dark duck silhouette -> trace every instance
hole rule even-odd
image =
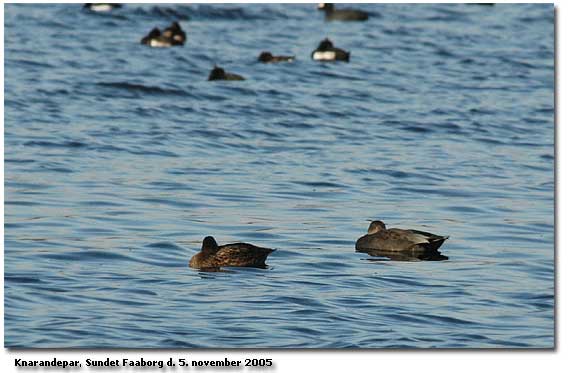
[[[350,56],[350,52],[345,51],[339,48],[334,47],[332,41],[327,38],[321,41],[316,50],[313,51],[311,56],[313,60],[324,61],[342,61],[349,62]]]
[[[441,236],[418,230],[393,228],[387,229],[385,225],[382,221],[373,221],[368,228],[368,233],[357,240],[356,245],[356,250],[362,252],[373,253],[400,253],[411,254],[415,256],[422,256],[423,258],[434,257],[441,255],[438,251],[440,247],[450,236]]]
[[[258,61],[264,63],[269,63],[288,62],[292,62],[295,60],[295,56],[275,56],[270,53],[272,52],[267,52],[265,51],[260,54],[258,58]]]
[[[155,27],[146,36],[141,39],[141,44],[148,45],[146,46],[161,48],[166,47],[179,46],[183,46],[186,40],[186,34],[181,28],[178,22],[174,22],[162,32],[159,28]]]
[[[235,243],[219,246],[213,237],[207,236],[203,241],[201,251],[192,257],[189,262],[190,268],[205,269],[213,269],[223,267],[247,267],[266,268],[265,262],[268,255],[275,251],[274,249],[259,247],[246,243]]]
[[[174,45],[184,45],[186,40],[186,34],[181,27],[178,22],[174,21],[169,27],[164,30],[162,34],[164,37],[172,39],[173,46]]]
[[[318,10],[325,11],[325,19],[328,21],[364,21],[368,20],[369,16],[367,12],[362,11],[353,9],[342,9],[336,10],[334,4],[330,3],[318,3]]]
[[[437,251],[422,253],[399,253],[387,251],[375,250],[366,250],[364,252],[373,258],[367,258],[368,261],[374,261],[378,262],[387,261],[403,261],[407,262],[424,261],[442,261],[450,259],[447,256],[443,255]]]
[[[210,81],[219,80],[240,81],[246,80],[245,79],[245,78],[237,74],[227,73],[224,69],[217,66],[215,66],[210,73],[208,80]]]
[[[170,47],[174,45],[173,39],[165,37],[162,33],[158,28],[153,28],[146,36],[141,39],[141,44],[146,45],[152,47],[159,48]]]

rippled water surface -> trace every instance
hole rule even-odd
[[[554,342],[554,17],[553,5],[356,5],[372,13],[368,23],[327,23],[313,5],[129,5],[109,15],[83,12],[80,5],[5,5],[5,345],[15,347],[241,347],[379,348],[552,347]],[[354,241],[366,231],[370,219],[382,219],[387,225],[414,228],[452,236],[441,249],[448,261],[391,261],[355,252]],[[234,269],[216,273],[193,270],[186,264],[208,234],[222,243],[243,241],[278,249],[268,260],[269,269]],[[138,43],[153,26],[164,27],[177,18],[189,36],[184,48],[152,49]],[[308,56],[325,36],[352,53],[351,63],[318,64]],[[207,82],[207,76],[214,63],[248,78],[243,82]],[[295,63],[262,66],[255,59],[262,50],[298,56]]]

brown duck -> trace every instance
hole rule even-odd
[[[266,268],[265,262],[268,255],[275,251],[274,249],[259,247],[246,243],[235,243],[219,246],[213,237],[207,236],[203,241],[201,251],[192,257],[189,262],[189,267],[201,269],[225,267],[249,267]]]
[[[408,230],[395,228],[387,229],[385,225],[382,221],[373,221],[368,228],[368,233],[356,241],[356,250],[364,252],[376,251],[389,252],[426,253],[436,252],[437,250],[449,236],[441,236],[422,231],[409,229]]]

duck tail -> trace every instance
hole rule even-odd
[[[449,236],[434,236],[429,239],[430,242],[436,242],[448,240]]]
[[[438,250],[449,237],[450,236],[438,236],[430,239],[429,240],[429,249],[434,250]]]

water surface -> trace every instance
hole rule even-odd
[[[554,13],[552,4],[477,6],[459,4],[389,5],[356,5],[374,14],[364,23],[326,23],[313,4],[281,5],[129,5],[109,15],[83,12],[80,5],[8,4],[5,8],[5,343],[6,347],[120,347],[437,348],[552,347],[554,342]],[[381,219],[391,226],[414,228],[452,236],[441,249],[450,260],[435,262],[388,261],[355,252],[354,241],[366,231],[370,219]],[[205,235],[214,235],[220,243],[243,241],[278,249],[268,260],[269,269],[232,269],[228,272],[204,273],[186,267]],[[138,42],[153,26],[164,27],[178,19],[189,36],[184,48],[150,49]],[[353,55],[350,63],[320,64],[309,60],[310,53],[326,35]],[[206,82],[206,78],[214,63],[248,78],[243,82]],[[296,63],[263,66],[255,61],[261,50],[297,55]]]

